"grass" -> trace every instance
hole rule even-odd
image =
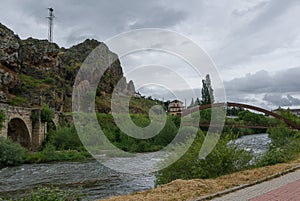
[[[17,96],[13,98],[8,101],[9,104],[13,106],[18,106],[22,105],[22,104],[27,102],[28,101],[27,98],[21,96]]]
[[[21,201],[69,201],[74,200],[79,201],[84,199],[86,197],[78,190],[75,191],[71,190],[64,190],[60,189],[57,187],[38,187],[38,189],[31,191],[31,193],[23,197],[13,199],[11,198],[0,198],[0,201],[5,201],[3,200],[12,201],[16,200]]]
[[[40,88],[46,85],[45,82],[45,80],[39,79],[34,78],[34,77],[22,74],[21,74],[19,78],[20,78],[20,80],[24,83],[24,87],[28,89],[39,88]]]

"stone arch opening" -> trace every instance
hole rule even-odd
[[[14,141],[18,142],[22,146],[29,149],[31,146],[30,134],[28,129],[25,123],[22,119],[18,118],[12,118],[8,124],[8,129],[7,136],[13,140]]]

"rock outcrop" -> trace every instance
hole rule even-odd
[[[92,50],[99,46],[101,50],[101,58],[106,59],[115,58],[114,61],[105,72],[98,86],[97,95],[100,97],[112,93],[114,88],[120,80],[125,80],[123,92],[133,94],[135,90],[132,80],[127,84],[117,55],[110,51],[106,45],[96,40],[92,40],[88,39],[81,43],[70,48],[61,48],[54,43],[50,43],[46,40],[41,40],[30,38],[22,40],[9,29],[0,23],[0,102],[5,102],[14,105],[29,107],[35,107],[45,103],[58,110],[70,111],[73,86],[75,78],[80,67]],[[97,72],[94,72],[89,75],[97,77]],[[109,112],[107,108],[103,111]]]

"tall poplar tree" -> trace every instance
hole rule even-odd
[[[202,80],[202,97],[201,104],[204,105],[209,104],[213,104],[214,102],[214,97],[213,92],[214,90],[212,89],[211,82],[209,74],[207,74],[205,79]]]

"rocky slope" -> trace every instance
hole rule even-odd
[[[61,48],[54,43],[50,43],[46,40],[41,40],[30,38],[22,40],[11,30],[0,23],[0,101],[8,104],[28,107],[37,107],[44,103],[48,104],[53,108],[60,111],[71,111],[71,99],[74,80],[82,63],[91,51],[98,46],[101,46],[103,54],[100,56],[104,59],[118,56],[109,50],[105,44],[95,40],[88,39],[83,42],[68,49]],[[132,81],[127,83],[122,70],[119,59],[116,59],[114,63],[107,70],[101,80],[97,92],[98,98],[108,99],[114,88],[120,79],[124,82],[123,93],[134,93],[135,88]],[[103,112],[109,112],[109,106],[98,106],[98,111]]]

